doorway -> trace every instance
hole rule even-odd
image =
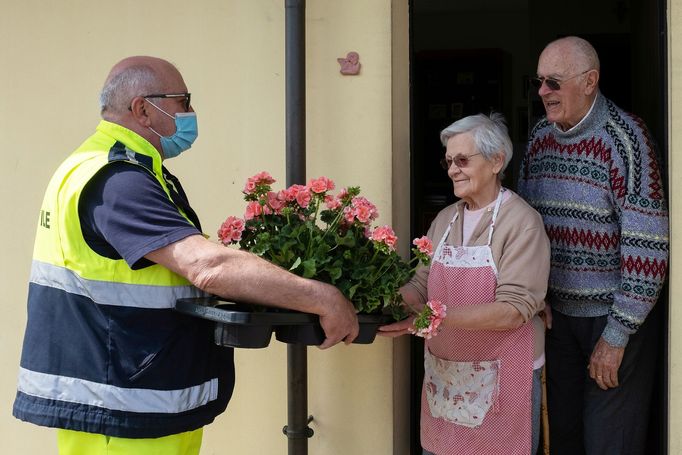
[[[411,162],[412,238],[425,234],[432,220],[441,209],[454,202],[451,182],[438,163],[443,153],[439,132],[457,119],[469,115],[494,111],[504,114],[514,146],[514,157],[507,170],[504,185],[514,190],[529,130],[545,112],[535,91],[528,83],[528,78],[534,76],[539,53],[547,43],[562,36],[577,35],[589,40],[598,52],[601,62],[600,89],[605,96],[627,111],[635,113],[645,121],[658,145],[662,161],[664,179],[667,174],[667,117],[666,0],[577,0],[555,4],[537,0],[410,0],[411,120]],[[667,393],[668,297],[665,288],[658,305],[661,316],[660,364],[649,426],[649,454],[667,454]],[[413,339],[411,349],[411,454],[421,454],[419,439],[419,414],[423,366],[423,343]]]

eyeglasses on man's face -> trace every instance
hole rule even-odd
[[[470,158],[476,155],[480,155],[482,153],[478,152],[470,155],[459,154],[454,157],[446,157],[440,160],[441,167],[445,170],[449,170],[453,163],[459,168],[463,168],[468,167],[470,162]]]
[[[180,93],[158,94],[152,94],[143,96],[144,99],[155,98],[183,98],[183,106],[185,111],[188,112],[191,106],[191,93],[186,92],[184,93]]]
[[[582,72],[566,78],[560,80],[558,79],[546,77],[534,77],[530,79],[531,84],[538,90],[542,87],[543,83],[552,91],[558,91],[561,89],[561,85],[567,81],[583,75],[591,70],[587,70]]]

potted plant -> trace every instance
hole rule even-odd
[[[271,189],[275,180],[268,172],[261,172],[247,179],[243,192],[246,203],[244,218],[228,216],[218,230],[218,237],[225,246],[237,245],[302,277],[320,280],[336,286],[353,304],[358,312],[361,329],[357,342],[372,343],[378,325],[405,318],[408,314],[398,289],[410,279],[419,263],[429,265],[432,249],[431,241],[425,236],[413,241],[414,258],[409,262],[402,259],[395,250],[398,239],[390,225],[371,227],[379,215],[376,206],[360,195],[360,187],[345,188],[335,195],[330,194],[335,188],[334,182],[326,177],[313,178],[307,185],[294,185],[278,191]],[[252,306],[247,309],[232,307],[233,311],[249,311],[252,319],[263,318],[264,326],[270,320],[280,341],[320,344],[325,338],[316,316]],[[446,310],[442,305],[430,302],[415,320],[417,335],[433,336]],[[234,345],[234,332],[226,335],[230,340],[228,344]],[[221,330],[231,330],[230,326],[241,323],[228,324]],[[259,311],[271,316],[258,316]]]

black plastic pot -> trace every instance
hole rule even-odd
[[[377,333],[378,327],[394,322],[394,318],[389,315],[379,314],[358,314],[359,326],[360,329],[358,337],[354,341],[354,343],[363,344],[370,344],[374,342]]]
[[[268,346],[270,342],[273,330],[272,326],[268,325],[243,325],[215,323],[215,343],[221,346],[245,348],[263,348]]]

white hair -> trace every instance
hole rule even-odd
[[[447,141],[452,137],[458,134],[467,133],[471,133],[476,149],[485,159],[490,160],[496,155],[500,154],[504,154],[504,164],[498,177],[503,179],[503,172],[511,160],[513,152],[513,147],[503,115],[499,113],[492,112],[489,117],[483,114],[479,114],[465,117],[453,123],[441,131],[440,136],[443,146],[447,146]]]
[[[105,117],[109,114],[120,114],[124,112],[128,109],[133,98],[137,96],[142,96],[151,94],[158,90],[160,86],[160,82],[157,74],[149,65],[135,65],[127,68],[107,80],[100,94],[99,101],[102,116]]]

